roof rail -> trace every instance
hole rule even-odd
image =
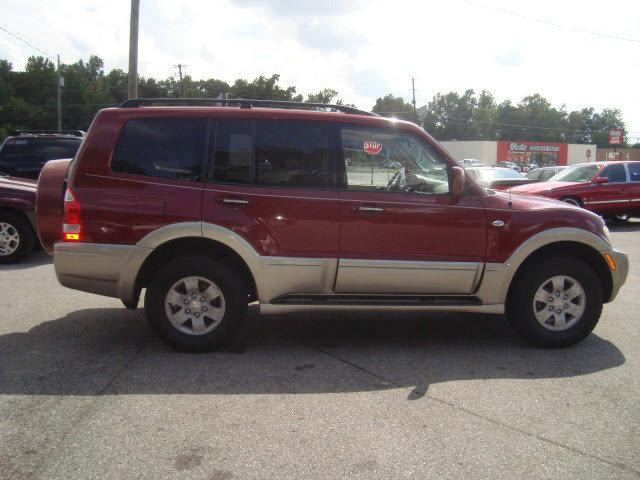
[[[52,130],[30,129],[18,129],[9,132],[9,136],[30,135],[46,134],[51,135],[62,135],[85,136],[86,132],[79,130],[67,129],[69,130]]]
[[[135,108],[143,106],[216,106],[220,107],[233,106],[238,106],[241,108],[255,108],[253,107],[295,109],[321,110],[371,116],[378,116],[376,113],[364,111],[353,107],[342,105],[323,103],[312,103],[291,101],[249,99],[230,99],[208,98],[138,98],[126,100],[118,108]]]

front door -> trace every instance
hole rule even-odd
[[[607,178],[607,183],[592,183],[589,187],[585,199],[585,205],[590,207],[590,209],[603,214],[618,214],[626,212],[629,207],[629,185],[625,166],[623,163],[607,165],[598,176]]]
[[[344,126],[341,130],[341,148],[345,170],[343,177],[344,190],[339,193],[341,214],[340,257],[335,292],[340,293],[438,294],[472,294],[478,284],[484,264],[487,229],[485,213],[477,196],[465,196],[455,200],[450,194],[449,170],[440,155],[419,138],[392,130],[386,131]]]

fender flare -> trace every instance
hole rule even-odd
[[[611,251],[612,247],[606,240],[594,233],[582,229],[571,227],[561,227],[545,230],[534,235],[521,244],[511,255],[505,263],[486,263],[484,277],[478,293],[484,303],[495,303],[504,304],[511,284],[518,269],[529,256],[540,248],[554,243],[567,242],[579,243],[590,247],[599,252]]]

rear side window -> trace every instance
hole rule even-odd
[[[616,165],[611,165],[605,168],[603,172],[599,175],[608,179],[609,183],[617,183],[626,182],[626,175],[624,165],[620,164]]]
[[[218,124],[216,136],[216,145],[213,163],[213,180],[221,182],[239,184],[250,184],[250,179],[253,151],[253,128],[251,120],[220,120]]]
[[[550,170],[546,170],[542,171],[542,173],[539,179],[545,181],[548,180],[558,172],[559,171],[552,169],[548,169]]]
[[[640,182],[640,163],[629,163],[628,166],[630,176],[630,180],[634,182]]]
[[[255,184],[269,186],[302,187],[323,187],[327,185],[328,135],[325,127],[319,124],[284,121],[256,121],[255,156],[254,170],[255,174]]]
[[[541,178],[544,173],[544,171],[538,170],[533,170],[529,172],[526,175],[527,178],[533,180],[537,180],[541,179]]]
[[[129,120],[124,126],[115,149],[111,163],[112,171],[154,177],[198,181],[202,176],[202,165],[205,152],[205,142],[207,130],[207,120],[196,118],[148,118]]]
[[[213,161],[213,170],[212,179],[216,182],[281,187],[315,188],[328,186],[328,127],[322,124],[311,122],[297,122],[273,120],[218,120]]]

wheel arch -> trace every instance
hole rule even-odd
[[[516,270],[511,280],[507,294],[507,298],[510,298],[513,287],[526,269],[537,262],[552,255],[564,255],[568,257],[577,258],[583,261],[589,265],[594,269],[602,287],[603,297],[605,302],[609,300],[611,296],[613,287],[613,283],[609,268],[603,255],[591,246],[584,243],[573,241],[557,241],[540,247],[529,254]]]
[[[478,295],[486,304],[505,304],[507,300],[511,287],[519,274],[530,264],[538,259],[555,252],[581,258],[594,267],[603,287],[603,295],[605,302],[611,299],[613,288],[613,278],[602,252],[612,251],[612,247],[602,238],[594,233],[582,229],[571,227],[560,227],[542,231],[531,237],[518,247],[504,263],[486,263],[482,283],[478,291]]]
[[[207,255],[223,261],[239,272],[249,294],[249,301],[254,301],[257,297],[256,281],[253,273],[242,257],[228,245],[212,239],[199,236],[187,236],[168,240],[155,247],[151,253],[144,260],[137,274],[134,288],[135,292],[134,297],[138,298],[142,288],[147,287],[152,276],[157,269],[168,261],[184,255]]]

